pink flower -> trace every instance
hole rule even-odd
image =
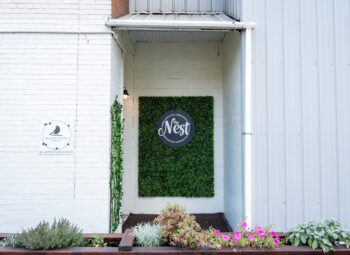
[[[265,231],[262,227],[258,226],[255,228],[255,232],[262,238],[264,238],[266,236],[266,232]]]
[[[248,237],[248,238],[250,241],[254,241],[255,240],[255,236],[252,234],[251,233]]]
[[[214,235],[218,236],[219,234],[220,236],[220,230],[216,229],[214,231]]]
[[[262,238],[264,238],[266,235],[265,231],[263,230],[262,229],[259,233],[259,236]]]
[[[280,241],[279,237],[275,237],[277,238],[274,238],[274,244],[277,245],[281,242]]]
[[[258,231],[262,229],[262,227],[260,226],[256,226],[255,228],[255,232],[258,233]]]
[[[241,224],[242,229],[245,230],[246,230],[247,226],[247,222],[245,221],[244,220]]]
[[[219,243],[217,246],[217,249],[222,249],[222,247]]]
[[[241,239],[241,233],[239,232],[234,232],[233,241],[237,241],[237,240]]]
[[[223,234],[222,237],[222,238],[224,241],[228,241],[229,240],[229,236],[227,234]]]
[[[279,238],[279,236],[276,232],[272,231],[271,234],[272,237],[275,238]]]

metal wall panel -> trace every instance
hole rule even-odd
[[[304,201],[303,205],[304,209],[304,219],[321,218],[322,213],[321,200],[321,176],[319,170],[321,166],[320,161],[320,157],[319,122],[319,117],[318,78],[318,69],[317,65],[318,61],[317,40],[317,24],[316,22],[317,14],[314,10],[316,4],[315,1],[307,1],[300,10],[300,21],[298,22],[300,27],[301,63],[301,71],[302,101],[303,143],[301,148],[303,151],[303,163],[304,173],[303,177]]]
[[[219,13],[223,13],[225,8],[225,2],[230,3],[229,6],[230,6],[229,11],[233,13],[229,15],[235,17],[236,17],[240,11],[234,9],[240,5],[236,5],[242,0],[130,0],[129,7],[130,13],[167,13],[171,12],[184,13],[184,12],[195,13],[201,12],[202,13],[210,13],[214,12]]]
[[[130,39],[132,43],[141,42],[206,42],[221,41],[226,33],[222,32],[180,32],[156,31],[130,31],[129,34]]]
[[[282,231],[304,221],[328,218],[341,219],[345,224],[350,225],[350,206],[345,197],[350,193],[350,158],[348,154],[350,147],[350,116],[347,112],[350,107],[350,48],[350,35],[347,30],[350,25],[350,2],[346,0],[333,1],[325,0],[312,0],[308,1],[298,0],[246,0],[242,9],[244,21],[255,21],[257,25],[253,35],[253,200],[253,224],[272,224],[277,229]],[[233,2],[225,2],[226,11],[232,7]]]
[[[236,19],[240,20],[241,18],[241,1],[243,0],[225,0],[224,12],[228,15]]]
[[[148,3],[149,7],[147,8],[149,12],[154,13],[159,13],[161,10],[161,0],[148,0]]]
[[[350,204],[346,202],[350,193],[350,187],[349,183],[350,177],[350,158],[348,153],[350,150],[350,134],[349,130],[350,116],[346,109],[349,109],[349,102],[350,88],[349,84],[350,78],[350,36],[347,32],[350,24],[350,14],[349,16],[350,5],[349,1],[343,0],[335,1],[334,6],[332,10],[334,18],[334,31],[333,29],[335,45],[335,73],[336,79],[335,83],[337,100],[337,119],[338,127],[337,125],[338,143],[338,169],[339,183],[338,190],[339,194],[338,198],[340,202],[339,209],[339,217],[341,221],[349,221]]]
[[[174,10],[173,6],[174,2],[173,0],[160,0],[161,6],[161,12],[165,12],[165,13],[169,12],[173,12]]]
[[[199,10],[199,1],[197,0],[186,0],[187,4],[186,9],[187,12],[198,12]]]
[[[149,11],[148,7],[149,3],[150,0],[135,0],[135,11],[139,13],[144,13],[149,12]]]
[[[212,2],[212,11],[215,12],[223,12],[224,8],[224,1],[219,1],[214,0],[210,1]]]
[[[303,183],[303,176],[304,172],[303,165],[303,151],[299,149],[302,147],[303,140],[301,135],[303,131],[302,128],[302,100],[301,72],[300,65],[301,60],[300,47],[299,21],[300,15],[298,1],[286,1],[283,7],[283,18],[282,22],[283,26],[283,45],[284,49],[290,49],[284,51],[283,60],[284,64],[283,69],[284,96],[285,104],[284,110],[285,114],[285,168],[286,186],[285,190],[286,206],[286,217],[288,220],[285,225],[287,229],[299,224],[303,221],[303,203],[304,189],[294,189],[301,183]]]
[[[186,0],[177,0],[173,2],[175,3],[174,4],[175,12],[185,12],[186,10]]]
[[[202,12],[211,12],[212,10],[212,0],[200,0],[202,1],[198,1],[199,7],[199,11]]]
[[[136,0],[129,0],[129,12],[131,13],[135,13],[136,11]]]

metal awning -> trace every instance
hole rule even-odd
[[[106,26],[112,27],[118,30],[136,30],[181,31],[225,31],[240,30],[254,27],[254,23],[244,22],[239,22],[222,13],[216,14],[130,14],[117,19],[111,19],[106,22]]]

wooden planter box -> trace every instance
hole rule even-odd
[[[307,247],[302,247],[284,246],[274,249],[262,249],[244,248],[235,250],[229,249],[215,250],[203,248],[193,249],[187,249],[175,247],[152,247],[148,248],[144,247],[134,247],[134,239],[129,229],[123,234],[97,234],[104,238],[105,242],[110,243],[117,243],[119,247],[93,248],[89,247],[71,248],[55,250],[31,251],[24,249],[4,248],[0,248],[0,255],[6,255],[4,254],[15,255],[35,254],[42,255],[100,255],[98,254],[119,255],[125,254],[132,255],[149,255],[153,254],[162,255],[170,254],[175,255],[185,254],[194,255],[211,255],[230,254],[251,255],[255,254],[262,255],[322,255],[324,254],[321,249],[313,250]],[[336,252],[330,254],[350,255],[350,250],[342,247],[337,247]],[[91,234],[86,234],[85,238],[90,239],[94,236]],[[0,240],[5,236],[9,236],[9,234],[3,235],[0,234]]]
[[[160,247],[150,248],[134,247],[131,252],[125,251],[119,251],[118,247],[94,248],[73,248],[56,250],[38,251],[30,251],[23,249],[0,248],[0,254],[3,255],[7,254],[16,255],[36,254],[41,255],[93,255],[104,254],[113,255],[111,254],[119,255],[123,254],[134,255],[149,255],[153,254],[162,255],[170,254],[177,255],[183,254],[200,255],[210,255],[230,254],[251,255],[255,254],[262,255],[268,255],[272,254],[277,255],[323,255],[322,250],[313,250],[309,248],[285,246],[277,249],[250,249],[252,248],[240,249],[234,251],[230,249],[215,250],[203,249],[185,249],[173,247]],[[334,253],[329,254],[350,255],[350,249],[340,248]]]

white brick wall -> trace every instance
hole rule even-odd
[[[178,203],[185,207],[191,212],[198,213],[223,212],[224,208],[223,201],[223,123],[222,95],[223,89],[222,64],[222,55],[220,42],[210,43],[141,43],[135,45],[135,56],[127,55],[126,62],[125,83],[131,96],[124,104],[125,121],[124,156],[124,184],[123,213],[157,213],[169,203]],[[215,178],[215,198],[138,198],[138,191],[138,102],[138,96],[214,96],[214,152]]]
[[[88,232],[108,232],[109,211],[110,108],[111,94],[111,34],[63,34],[43,33],[39,34],[19,33],[0,33],[0,232],[13,232],[20,231],[22,227],[32,226],[42,219],[51,220],[55,217],[67,217]],[[0,4],[0,31],[24,30],[41,31],[107,31],[103,21],[110,14],[110,0],[49,0],[29,0],[25,1],[3,0]],[[41,121],[59,119],[71,121],[75,124],[75,153],[71,155],[39,155]]]
[[[80,30],[84,31],[97,30],[108,30],[108,28],[104,26],[104,22],[111,12],[111,0],[1,0],[0,5],[0,31],[7,30],[23,30],[68,31],[66,30],[73,31]]]

